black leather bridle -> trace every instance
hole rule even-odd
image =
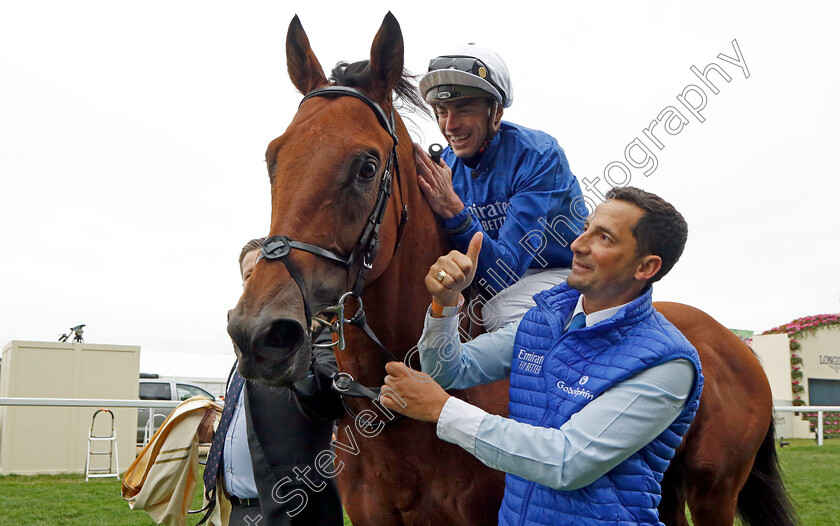
[[[398,141],[393,110],[391,110],[389,119],[378,104],[365,94],[353,88],[341,86],[328,86],[310,91],[301,101],[301,105],[308,99],[316,97],[335,97],[350,96],[362,101],[373,111],[382,127],[388,132],[394,142],[380,181],[377,197],[374,206],[357,243],[352,251],[346,255],[341,255],[327,249],[303,242],[293,240],[287,236],[277,235],[269,237],[264,241],[257,259],[280,260],[286,267],[302,293],[308,331],[312,321],[312,314],[303,279],[289,256],[292,249],[302,250],[339,263],[348,270],[348,280],[351,268],[361,259],[357,276],[354,285],[349,289],[352,296],[359,298],[365,282],[371,270],[379,248],[379,231],[392,189],[393,174],[396,173],[399,188],[399,173],[396,150]],[[407,207],[404,203],[395,246],[395,251],[399,243],[408,215]]]
[[[338,333],[338,341],[332,344],[318,345],[329,347],[336,345],[344,350],[343,323],[359,327],[386,355],[391,362],[400,360],[384,346],[367,323],[360,295],[379,249],[379,231],[392,189],[394,177],[402,199],[397,152],[398,140],[393,109],[388,117],[376,102],[363,93],[353,88],[340,86],[328,86],[310,91],[301,101],[301,105],[308,99],[316,97],[335,97],[350,96],[362,101],[373,111],[382,127],[388,132],[394,142],[380,181],[376,201],[358,241],[349,254],[341,255],[330,250],[281,235],[270,236],[264,241],[257,259],[281,260],[298,286],[302,295],[307,326],[306,330],[311,336],[312,314],[303,278],[290,257],[292,249],[304,251],[334,261],[347,269],[349,282],[351,269],[359,262],[359,270],[352,288],[339,299],[335,307],[325,309],[338,317],[335,325],[316,318],[320,323],[329,325],[331,330]],[[333,375],[333,387],[344,396],[378,399],[378,388],[367,388],[358,383],[346,371]],[[394,250],[398,248],[408,217],[408,209],[404,200]],[[358,303],[356,311],[351,319],[344,318],[344,301],[352,295]],[[352,413],[345,403],[345,407],[363,426],[372,427],[377,425]]]

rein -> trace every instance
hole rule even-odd
[[[308,99],[316,97],[335,97],[350,96],[364,102],[375,114],[380,124],[392,138],[393,144],[381,178],[375,203],[357,243],[349,254],[341,255],[327,249],[279,235],[268,237],[261,247],[257,259],[279,260],[284,264],[301,291],[306,319],[306,330],[311,332],[313,318],[304,281],[290,257],[292,249],[304,251],[335,262],[347,269],[349,283],[350,269],[361,260],[355,282],[349,292],[343,294],[336,305],[322,311],[337,316],[333,324],[317,316],[314,320],[328,327],[330,331],[338,334],[337,342],[326,344],[313,344],[319,347],[337,347],[343,351],[345,347],[343,324],[349,324],[362,330],[392,362],[400,360],[384,346],[367,323],[361,295],[366,280],[371,270],[379,248],[379,231],[392,189],[393,178],[395,173],[401,201],[403,205],[394,248],[395,253],[400,243],[404,227],[408,219],[408,209],[403,198],[396,148],[398,144],[393,108],[388,117],[379,104],[363,93],[353,88],[341,86],[328,86],[310,91],[301,101],[301,105]],[[368,388],[356,382],[349,373],[340,372],[329,375],[333,381],[333,388],[343,396],[368,398],[375,401],[379,399],[378,388]],[[348,297],[354,297],[359,305],[351,319],[344,318],[345,302]],[[362,426],[371,427],[375,425],[370,420],[353,413],[341,398],[345,408]],[[385,422],[393,422],[403,415]]]

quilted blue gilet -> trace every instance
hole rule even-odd
[[[700,362],[696,350],[677,329],[651,306],[651,288],[620,310],[615,316],[589,327],[563,334],[564,325],[577,303],[580,293],[563,284],[535,295],[536,305],[522,319],[515,340],[511,373],[509,415],[514,420],[537,426],[559,428],[588,403],[614,385],[648,368],[679,358],[689,359],[696,366],[696,379],[682,412],[668,428],[655,439],[588,486],[575,490],[556,490],[511,474],[506,475],[506,488],[499,516],[499,525],[642,525],[660,525],[657,507],[661,499],[660,481],[696,412],[703,384]]]

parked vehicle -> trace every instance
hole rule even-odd
[[[203,396],[211,400],[216,400],[215,396],[201,387],[192,384],[157,378],[141,378],[139,385],[139,399],[144,400],[160,400],[183,401],[195,396]],[[138,408],[137,443],[142,444],[154,433],[172,411],[172,409],[160,408]],[[153,420],[152,425],[147,434],[147,426],[151,415]]]

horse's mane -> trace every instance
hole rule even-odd
[[[403,68],[401,77],[393,91],[394,95],[394,107],[396,111],[406,110],[410,113],[420,113],[432,119],[432,114],[414,83],[416,77]],[[352,63],[340,62],[332,69],[330,79],[336,85],[363,89],[369,86],[371,82],[369,59]]]

